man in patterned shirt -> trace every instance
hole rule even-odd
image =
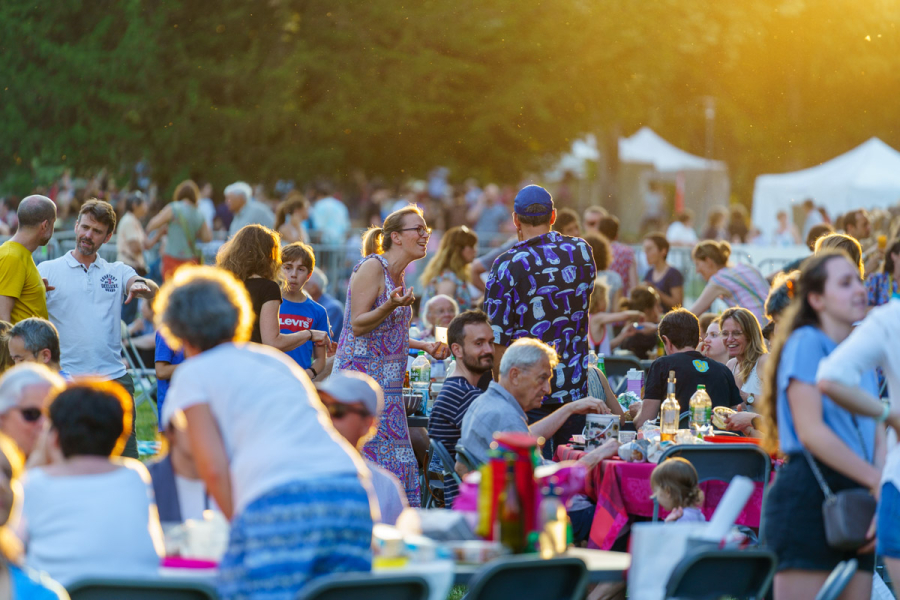
[[[566,403],[578,400],[586,395],[588,344],[588,312],[596,271],[590,246],[583,239],[566,236],[550,230],[556,218],[556,211],[550,194],[541,186],[529,185],[518,193],[514,202],[514,221],[520,241],[494,261],[486,288],[484,308],[492,324],[495,348],[494,366],[496,370],[507,347],[516,339],[530,337],[541,340],[556,350],[560,359],[551,382],[552,390],[540,408],[528,412],[529,423],[537,422]],[[580,434],[584,426],[585,415],[573,415],[546,444],[545,451],[552,452],[555,446],[567,442],[572,434]]]

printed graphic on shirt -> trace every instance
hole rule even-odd
[[[100,278],[100,285],[102,289],[108,292],[113,293],[117,291],[117,279],[110,274],[106,274]]]
[[[551,381],[551,402],[560,403],[582,398],[587,379],[585,375],[588,349],[588,310],[596,271],[590,246],[583,240],[551,232],[516,244],[494,262],[486,290],[484,308],[491,322],[497,344],[506,345],[519,338],[530,337],[540,339],[558,351],[560,361]]]
[[[294,333],[305,330],[310,330],[314,319],[309,317],[294,315],[280,315],[279,317],[281,333],[285,333],[285,329],[289,333]]]
[[[709,370],[709,366],[707,362],[700,360],[694,360],[693,365],[698,372],[703,373],[707,372]]]

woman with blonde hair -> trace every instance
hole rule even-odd
[[[416,507],[421,505],[417,462],[410,443],[402,390],[409,348],[423,350],[440,360],[450,355],[447,346],[438,342],[426,343],[409,339],[409,329],[414,299],[413,288],[406,288],[404,278],[406,268],[412,262],[424,258],[431,231],[427,226],[421,210],[414,206],[408,206],[389,214],[381,227],[371,227],[363,237],[363,257],[354,268],[348,285],[344,328],[339,342],[334,366],[335,370],[353,370],[368,374],[384,389],[384,411],[376,433],[362,449],[365,457],[395,474],[404,486],[410,506]]]
[[[297,242],[309,243],[309,236],[303,223],[309,218],[309,202],[303,195],[293,190],[277,207],[275,229],[280,235],[284,244],[289,244]]]
[[[765,321],[764,305],[769,291],[769,283],[756,268],[748,264],[739,263],[729,266],[729,258],[731,254],[730,243],[707,240],[696,245],[691,253],[696,270],[707,282],[706,287],[690,309],[697,316],[708,310],[716,299],[720,298],[730,307],[741,306],[749,310],[761,322]]]
[[[167,226],[165,247],[162,256],[162,274],[164,280],[168,279],[178,267],[184,264],[199,264],[203,254],[198,246],[198,242],[209,242],[212,238],[211,230],[198,206],[201,194],[197,184],[191,180],[187,180],[176,186],[172,202],[150,220],[146,228],[147,234],[163,226]]]
[[[751,411],[755,400],[762,392],[762,384],[759,373],[764,367],[767,359],[767,350],[760,325],[753,313],[741,306],[724,310],[718,321],[721,337],[730,358],[726,364],[735,376],[736,383],[741,390],[741,395]]]
[[[271,346],[286,352],[294,349],[309,341],[319,344],[327,343],[327,334],[321,331],[305,330],[286,334],[280,332],[279,311],[282,300],[282,290],[284,283],[281,273],[281,249],[280,238],[276,232],[261,225],[251,224],[240,229],[235,236],[221,247],[217,255],[217,266],[230,272],[243,283],[250,297],[255,315],[251,341]]]
[[[471,272],[471,263],[475,259],[478,236],[465,225],[449,229],[442,238],[436,255],[426,265],[419,280],[424,287],[421,303],[423,307],[431,297],[443,294],[457,301],[460,312],[480,307],[480,302],[474,298],[470,286],[472,281]]]

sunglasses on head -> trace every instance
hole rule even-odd
[[[30,407],[28,408],[17,408],[26,422],[35,422],[39,420],[43,415],[43,411],[39,408]]]
[[[335,403],[331,403],[327,405],[328,411],[332,418],[340,419],[351,413],[359,415],[362,417],[367,417],[371,415],[367,410],[342,403],[337,402]]]

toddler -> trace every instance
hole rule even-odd
[[[669,522],[704,522],[705,518],[701,510],[704,499],[703,492],[699,489],[698,475],[692,464],[683,458],[670,458],[656,466],[651,475],[651,485],[653,492],[653,496],[659,503],[662,508],[671,512],[664,521]]]

